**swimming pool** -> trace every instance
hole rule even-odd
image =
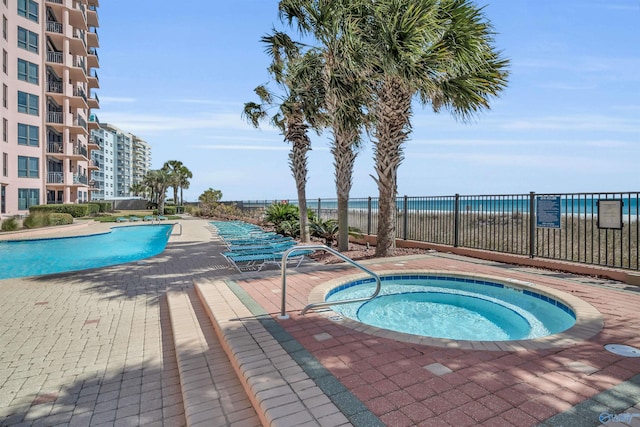
[[[12,241],[0,241],[0,279],[35,276],[81,270],[114,265],[138,260],[154,256],[162,252],[165,248],[172,230],[173,224],[112,227],[111,232],[85,236]]]
[[[558,298],[536,289],[535,285],[525,286],[468,276],[421,274],[381,275],[382,287],[379,296],[367,302],[332,306],[332,310],[347,318],[382,329],[420,336],[446,339],[476,341],[498,341],[527,340],[545,337],[565,331],[576,323],[576,314],[570,305]],[[326,296],[327,301],[360,298],[371,295],[375,286],[373,279],[368,278],[344,283],[329,290]]]

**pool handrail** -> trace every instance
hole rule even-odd
[[[285,251],[282,257],[281,269],[282,285],[281,308],[281,312],[278,319],[288,319],[289,315],[286,312],[286,284],[287,260],[289,255],[297,251],[316,250],[322,250],[331,253],[372,276],[376,282],[376,288],[372,296],[346,300],[340,300],[328,302],[321,302],[309,304],[303,308],[300,314],[304,315],[308,310],[323,307],[359,302],[365,302],[374,298],[379,294],[381,287],[381,280],[378,275],[350,258],[335,250],[325,245],[297,245]]]

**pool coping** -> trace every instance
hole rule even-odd
[[[325,316],[342,325],[360,332],[379,337],[388,338],[407,343],[445,348],[496,351],[514,351],[537,350],[568,347],[592,338],[604,328],[604,319],[601,313],[592,305],[568,293],[535,283],[514,279],[507,279],[493,275],[453,273],[451,271],[422,269],[420,270],[389,270],[375,271],[379,276],[398,275],[406,276],[415,275],[433,275],[460,278],[471,278],[490,281],[523,290],[533,290],[537,293],[550,297],[564,304],[573,310],[576,316],[576,323],[570,328],[560,333],[534,339],[505,341],[479,341],[461,340],[427,337],[393,331],[372,326],[344,317],[336,318],[337,313],[328,308],[316,311],[316,313]],[[313,288],[308,297],[309,304],[324,302],[327,295],[332,289],[353,281],[372,277],[362,273],[342,277],[328,281]]]

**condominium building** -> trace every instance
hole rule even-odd
[[[76,203],[88,201],[93,191],[93,173],[99,169],[91,160],[91,151],[100,148],[96,140],[90,137],[92,129],[98,129],[98,120],[90,111],[99,108],[98,97],[92,92],[100,86],[95,70],[99,67],[97,49],[99,45],[97,32],[99,0],[2,0],[0,7],[2,15],[2,37],[0,41],[2,52],[2,104],[0,108],[2,127],[0,186],[0,217],[27,213],[31,205],[50,203]]]
[[[119,199],[136,196],[131,189],[137,184],[142,183],[144,177],[150,169],[151,159],[151,146],[141,138],[107,123],[99,123],[99,129],[91,131],[91,136],[94,140],[99,142],[100,150],[92,151],[92,162],[100,168],[92,174],[95,178],[93,185],[96,190],[92,192],[91,200],[102,200]]]

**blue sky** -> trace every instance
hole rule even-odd
[[[436,114],[428,107],[415,106],[412,132],[398,176],[398,196],[459,195],[520,193],[638,191],[640,182],[640,6],[639,0],[498,0],[481,3],[497,34],[495,44],[511,62],[508,87],[492,104],[492,109],[480,114],[470,123],[457,122],[447,111]],[[185,0],[179,4],[146,0],[103,0],[99,9],[100,109],[96,111],[100,121],[110,123],[145,139],[152,145],[152,168],[159,168],[166,160],[180,160],[195,174],[185,194],[186,201],[194,201],[209,187],[222,191],[224,200],[296,199],[295,183],[288,166],[289,147],[277,130],[265,125],[257,131],[240,117],[244,102],[255,100],[253,88],[268,81],[267,66],[269,61],[259,40],[274,27],[284,29],[277,16],[277,0],[237,0],[231,1]],[[327,136],[312,135],[307,198],[335,198],[334,170]],[[356,159],[351,197],[378,197],[377,189],[370,175],[374,173],[372,144],[367,142]]]

